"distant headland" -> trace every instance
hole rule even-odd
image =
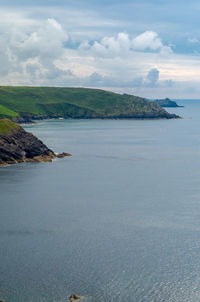
[[[126,94],[120,94],[102,90],[100,89],[76,88],[46,87],[28,87],[0,86],[0,118],[8,118],[17,122],[29,122],[40,119],[59,118],[89,119],[93,118],[108,119],[167,119],[178,118],[177,114],[171,114],[155,102],[150,102],[143,98]]]
[[[183,107],[185,106],[179,105],[174,101],[170,100],[172,99],[166,98],[164,99],[157,99],[153,101],[155,102],[162,107]]]

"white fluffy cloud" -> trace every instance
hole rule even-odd
[[[21,83],[32,83],[40,78],[42,83],[42,77],[44,78],[50,74],[48,73],[56,73],[57,69],[55,64],[55,60],[60,59],[65,53],[64,43],[68,40],[68,35],[57,21],[53,19],[49,19],[39,24],[26,28],[26,23],[22,26],[17,26],[17,24],[13,27],[8,23],[7,25],[4,19],[4,24],[0,24],[0,75],[3,77],[2,82],[7,81],[12,83],[16,78],[16,83],[18,83],[17,77],[21,78]],[[1,32],[1,28],[5,30]]]
[[[146,31],[133,39],[132,44],[134,50],[141,51],[158,51],[162,54],[168,54],[172,53],[172,50],[170,46],[164,45],[161,39],[156,32],[152,31]]]
[[[96,40],[86,40],[81,39],[74,44],[73,35],[71,32],[67,32],[61,24],[52,18],[45,20],[30,20],[21,16],[12,15],[15,20],[12,25],[9,18],[0,18],[0,81],[1,85],[42,85],[99,87],[104,88],[108,87],[113,90],[122,89],[124,93],[131,89],[135,89],[135,93],[145,95],[144,91],[152,91],[152,89],[158,89],[163,90],[176,85],[176,83],[181,82],[190,81],[189,87],[193,87],[191,83],[194,76],[200,77],[200,68],[199,57],[180,56],[173,53],[170,47],[162,41],[158,34],[152,31],[147,31],[135,37],[123,32]]]
[[[105,37],[99,42],[95,41],[91,48],[91,49],[94,53],[98,55],[109,56],[115,56],[119,55],[123,53],[126,54],[128,51],[129,53],[131,43],[129,38],[128,34],[124,33],[120,33],[116,36],[118,37]]]
[[[84,51],[91,51],[95,55],[105,57],[126,56],[129,52],[140,51],[148,51],[150,52],[155,51],[163,53],[163,54],[172,53],[171,47],[163,44],[160,38],[156,32],[151,31],[147,31],[132,39],[131,39],[127,33],[120,32],[115,38],[114,36],[108,37],[103,37],[100,41],[96,41],[91,44],[90,45],[87,41],[80,44],[80,50]]]
[[[160,50],[163,46],[163,45],[160,38],[159,38],[157,33],[152,31],[146,31],[135,38],[133,39],[132,44],[134,49],[137,50],[144,50],[148,49],[153,50]]]
[[[6,83],[11,84],[50,84],[58,85],[77,84],[97,86],[103,85],[105,86],[118,85],[126,86],[131,84],[132,78],[139,86],[141,75],[136,75],[127,73],[127,59],[131,60],[132,64],[128,63],[130,66],[136,64],[137,56],[133,46],[135,39],[131,39],[127,33],[118,33],[116,37],[105,37],[98,41],[90,42],[84,41],[71,50],[66,42],[70,42],[69,35],[55,19],[49,19],[39,22],[28,22],[25,18],[24,22],[16,23],[14,28],[5,20],[0,26],[0,59],[1,67],[0,72],[2,84]],[[1,31],[1,27],[4,28],[5,33]],[[120,77],[124,74],[124,79]],[[160,48],[165,47],[161,44]],[[120,76],[116,76],[120,72]]]
[[[38,28],[37,30],[30,33],[22,33],[22,39],[19,40],[20,37],[14,36],[11,42],[10,46],[16,56],[21,59],[25,59],[39,57],[42,59],[54,59],[60,56],[64,52],[63,43],[69,38],[65,32],[62,28],[60,24],[53,19],[49,19],[44,22],[43,26]]]

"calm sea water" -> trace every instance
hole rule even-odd
[[[66,151],[72,153],[73,157],[42,164],[34,163],[15,165],[0,169],[0,299],[5,299],[9,302],[65,302],[71,294],[76,293],[84,297],[84,301],[143,302],[156,301],[191,302],[200,301],[200,101],[183,101],[185,108],[169,109],[185,118],[181,120],[91,120],[46,121],[25,128],[34,133],[56,152]]]

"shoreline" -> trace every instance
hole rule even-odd
[[[182,119],[184,118],[175,114],[169,114],[175,116],[163,117],[123,117],[86,117],[64,118],[66,117],[60,118],[61,117],[53,118],[49,117],[35,118],[31,120],[16,121],[16,123],[20,124],[21,125],[32,125],[36,124],[41,121],[50,121],[57,120],[55,121],[62,120],[165,120],[178,119]]]

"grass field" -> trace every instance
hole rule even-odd
[[[6,135],[8,134],[17,128],[18,126],[17,124],[8,119],[0,119],[0,136],[1,134]]]
[[[9,117],[11,118],[19,116],[19,114],[15,112],[0,104],[0,116],[5,117]]]

